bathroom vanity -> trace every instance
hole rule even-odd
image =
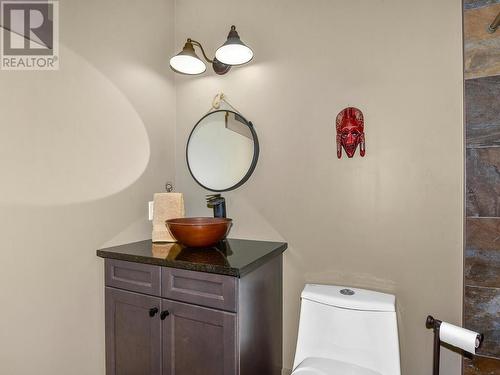
[[[149,375],[280,375],[282,366],[282,253],[287,247],[286,243],[228,239],[213,248],[187,248],[173,243],[153,243],[149,240],[98,250],[97,255],[105,259],[106,375],[134,374]]]

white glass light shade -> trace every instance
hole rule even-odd
[[[220,47],[215,53],[217,60],[225,64],[232,65],[239,65],[244,64],[250,61],[253,57],[253,51],[248,47],[240,41],[238,40],[239,43],[227,43],[231,41],[228,40],[225,44]]]
[[[235,26],[232,25],[226,41],[222,46],[218,48],[215,54],[217,60],[224,64],[231,65],[239,65],[244,64],[250,61],[253,57],[253,51],[241,41],[241,40]]]
[[[206,66],[203,61],[195,57],[187,55],[183,55],[179,54],[180,55],[173,56],[170,60],[170,64],[171,68],[178,72],[185,74],[194,75],[203,73],[206,69]]]
[[[174,56],[170,59],[170,66],[174,71],[185,74],[194,75],[203,73],[206,69],[206,65],[196,54],[192,43],[190,39],[188,39],[184,46],[183,50],[178,54]]]

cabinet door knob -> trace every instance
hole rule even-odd
[[[153,317],[158,313],[159,309],[156,307],[152,308],[149,311],[149,316],[152,317]]]
[[[164,320],[167,316],[171,315],[170,314],[168,310],[164,310],[166,311],[161,312],[160,317],[161,320]]]

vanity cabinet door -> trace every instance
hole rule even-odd
[[[106,305],[106,375],[161,375],[161,322],[160,317],[161,299],[153,297],[106,287],[105,291]]]
[[[162,300],[163,338],[163,375],[236,375],[238,366],[236,346],[236,314],[199,306],[166,300]]]

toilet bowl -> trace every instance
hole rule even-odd
[[[292,375],[400,375],[399,343],[395,305],[395,299],[393,295],[360,289],[329,285],[307,284],[302,293],[299,329]]]
[[[375,371],[344,362],[323,358],[315,358],[309,357],[300,363],[293,373],[296,375],[382,375]]]

